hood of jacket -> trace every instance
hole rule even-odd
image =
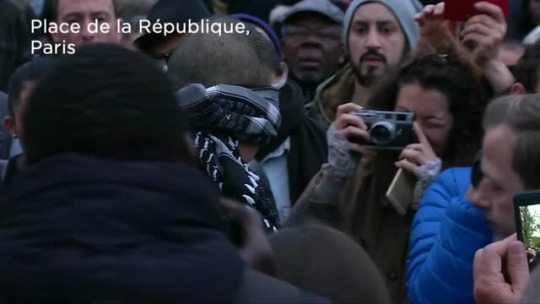
[[[232,301],[243,273],[243,264],[235,249],[226,238],[226,224],[218,208],[219,190],[199,171],[186,165],[155,162],[134,162],[102,159],[74,154],[63,154],[46,159],[15,179],[0,197],[0,237],[3,247],[0,257],[0,294],[9,299],[25,302],[69,302],[116,301],[120,303],[189,302],[219,303]]]
[[[325,129],[335,120],[338,106],[353,101],[353,97],[355,88],[355,83],[356,79],[351,66],[350,63],[342,68],[334,75],[321,84],[317,89],[314,100],[306,106],[308,110],[309,115],[319,123],[319,125]]]

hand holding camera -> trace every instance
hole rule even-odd
[[[339,106],[338,108],[336,121],[331,126],[335,131],[336,135],[348,141],[349,150],[363,154],[373,154],[373,149],[396,150],[401,150],[409,144],[415,141],[415,136],[412,128],[414,120],[414,113],[410,112],[376,111],[378,110],[363,110],[363,108],[353,103],[349,103]]]
[[[368,129],[361,116],[354,114],[362,111],[362,107],[354,103],[349,103],[338,106],[337,110],[336,119],[332,125],[336,129],[337,135],[348,140],[349,142],[349,150],[364,154],[365,150],[362,145],[351,139],[357,139],[360,141],[369,141],[370,137],[367,129]]]
[[[398,167],[417,175],[418,168],[430,162],[437,162],[438,158],[432,148],[427,138],[418,124],[414,122],[414,112],[401,112],[366,110],[355,104],[349,103],[338,107],[337,119],[330,128],[329,133],[334,132],[336,138],[329,138],[330,156],[328,161],[332,164],[333,155],[336,150],[343,152],[336,143],[340,138],[342,144],[346,139],[347,150],[357,152],[362,155],[373,154],[375,150],[402,150],[399,161],[394,164]]]
[[[350,138],[351,141],[356,141],[365,146],[378,149],[393,150],[401,150],[410,143],[416,141],[412,129],[412,125],[414,121],[414,113],[410,112],[377,111],[373,110],[362,110],[354,113],[357,116],[362,120],[368,134],[368,137],[358,138]]]
[[[417,175],[419,168],[428,163],[436,162],[438,159],[429,142],[418,123],[414,122],[413,125],[413,129],[415,133],[419,143],[413,143],[406,146],[403,150],[400,155],[400,160],[395,163],[396,166],[410,172],[411,173]]]
[[[363,154],[370,153],[364,150],[361,146],[355,143],[350,142],[348,138],[359,138],[368,139],[369,135],[366,130],[366,127],[361,118],[350,113],[362,110],[362,107],[353,103],[348,103],[338,106],[337,111],[336,120],[329,128],[327,132],[327,138],[329,153],[328,157],[329,173],[334,176],[345,177],[353,175],[357,165],[357,160],[351,152]]]

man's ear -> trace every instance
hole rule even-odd
[[[7,116],[4,117],[3,122],[3,126],[8,133],[13,136],[17,135],[16,134],[15,121],[12,116],[7,115]]]
[[[340,68],[344,66],[347,62],[348,58],[347,59],[346,53],[345,51],[343,42],[340,42],[340,52],[339,59],[338,63]]]
[[[282,60],[280,61],[286,62],[286,58],[287,59],[285,55],[284,46],[285,45],[284,38],[281,38],[280,40],[280,44],[282,49],[282,53],[280,59]]]
[[[510,88],[510,95],[523,95],[527,93],[525,88],[522,83],[518,82],[514,82]]]
[[[347,57],[343,54],[345,53],[342,53],[339,58],[339,59],[338,63],[340,67],[343,67],[347,62]]]
[[[289,68],[288,64],[285,61],[281,61],[279,66],[280,68],[280,76],[285,76],[286,78],[289,73]]]

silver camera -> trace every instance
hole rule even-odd
[[[354,113],[354,114],[362,118],[368,129],[370,135],[371,141],[362,143],[362,145],[374,147],[380,149],[385,149],[400,150],[417,139],[412,127],[414,120],[414,113],[410,112],[379,111],[373,110],[362,110]]]

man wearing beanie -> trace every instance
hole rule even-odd
[[[417,0],[355,0],[350,5],[345,15],[343,27],[342,42],[348,60],[348,64],[320,86],[317,90],[314,101],[308,105],[310,115],[320,122],[326,129],[335,118],[337,107],[351,101],[363,106],[369,98],[376,83],[386,72],[389,68],[398,66],[409,53],[414,50],[419,39],[419,29],[414,19],[415,15],[421,10],[422,6]]]

